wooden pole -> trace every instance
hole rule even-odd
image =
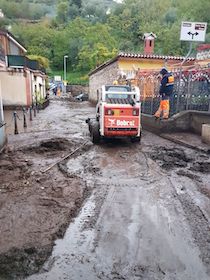
[[[61,162],[71,156],[80,149],[88,143],[88,141],[85,142],[73,151],[65,156],[61,159],[60,159],[45,169],[40,171],[43,173],[44,173],[48,171],[57,164]]]

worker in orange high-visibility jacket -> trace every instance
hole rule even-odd
[[[169,115],[170,105],[170,96],[171,96],[173,92],[174,80],[174,76],[170,73],[168,72],[166,68],[162,68],[160,72],[160,73],[162,76],[160,88],[159,93],[161,97],[161,99],[159,107],[156,113],[155,112],[155,117],[158,118],[163,117],[163,119],[168,119]]]

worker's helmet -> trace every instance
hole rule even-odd
[[[164,67],[160,70],[160,74],[164,75],[168,73],[167,69]]]
[[[116,79],[113,83],[113,85],[118,85],[118,81]]]

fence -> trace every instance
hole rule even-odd
[[[172,95],[170,98],[170,114],[171,116],[179,112],[187,110],[210,111],[210,68],[206,69],[200,70],[190,70],[181,72],[179,71],[173,73],[175,79],[174,90]],[[152,73],[139,73],[137,79],[137,83],[141,91],[142,112],[148,114],[154,114],[158,108],[160,100],[159,90],[160,82],[160,78],[158,72]]]

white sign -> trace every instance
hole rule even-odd
[[[59,82],[61,82],[62,79],[61,76],[54,76],[54,81]]]
[[[204,42],[205,40],[205,36],[207,27],[207,23],[199,22],[182,22],[181,28],[180,39],[181,41]]]

